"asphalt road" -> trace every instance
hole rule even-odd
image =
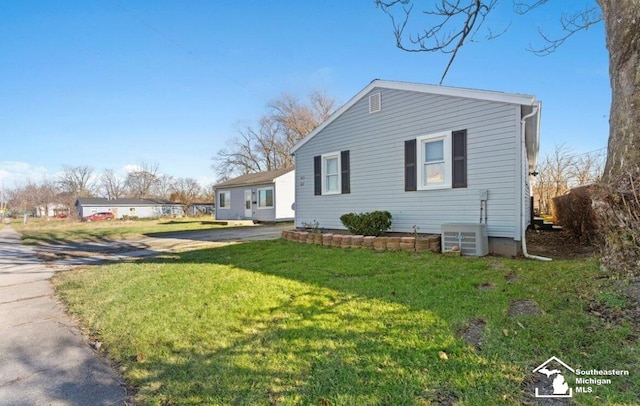
[[[125,405],[127,392],[119,375],[96,354],[90,348],[77,325],[65,312],[55,295],[50,279],[55,271],[41,263],[32,248],[21,244],[19,234],[9,227],[0,228],[0,405],[6,406],[27,405]]]
[[[156,234],[134,240],[116,241],[103,240],[79,243],[51,244],[34,247],[22,245],[18,233],[9,226],[0,229],[0,406],[37,405],[69,405],[73,406],[102,405],[127,405],[127,392],[121,377],[91,347],[75,321],[67,314],[55,295],[50,279],[57,269],[65,269],[71,266],[107,261],[117,261],[163,253],[226,245],[243,241],[279,238],[285,226],[258,226]]]

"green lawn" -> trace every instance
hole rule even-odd
[[[632,375],[612,378],[612,385],[596,386],[591,394],[574,394],[574,400],[580,404],[637,404],[640,400],[640,349],[637,327],[624,317],[607,318],[603,315],[624,314],[631,300],[612,288],[612,281],[602,278],[596,261],[565,261],[543,262],[485,258],[457,258],[427,253],[381,252],[320,247],[278,240],[243,244],[184,253],[132,263],[86,268],[58,274],[54,281],[63,300],[122,369],[127,382],[138,390],[136,401],[142,404],[281,405],[409,405],[446,404],[485,405],[532,403],[532,370],[554,354],[574,368],[627,369]],[[509,316],[510,303],[523,299],[535,300],[542,312],[538,315]],[[470,321],[485,322],[480,346],[469,345],[461,337]]]
[[[177,219],[131,220],[127,221],[119,220],[92,222],[82,222],[63,219],[54,219],[47,221],[43,219],[30,219],[29,223],[13,222],[12,226],[22,234],[23,243],[30,244],[36,244],[45,242],[78,241],[98,239],[121,239],[134,238],[144,234],[209,229],[223,227],[216,223],[210,217],[206,219],[193,219],[189,218]]]

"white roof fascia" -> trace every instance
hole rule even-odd
[[[440,95],[466,98],[505,103],[531,106],[536,104],[535,96],[530,95],[506,93],[501,92],[434,85],[405,82],[391,81],[376,79],[367,86],[336,111],[327,119],[305,137],[293,146],[290,152],[293,154],[301,147],[366,95],[375,88],[383,88],[395,90],[401,90]]]

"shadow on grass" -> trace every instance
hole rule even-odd
[[[585,283],[596,274],[597,266],[591,263],[562,263],[544,264],[528,261],[444,257],[439,255],[367,251],[310,246],[278,240],[245,243],[142,260],[139,267],[109,269],[119,278],[108,293],[110,317],[120,320],[112,326],[120,341],[120,357],[147,403],[228,404],[319,404],[324,405],[359,404],[512,404],[533,403],[533,393],[524,383],[533,369],[552,354],[571,360],[584,359],[581,353],[589,354],[590,365],[636,365],[619,346],[624,334],[601,330],[595,319],[584,315],[583,302],[575,293],[585,294]],[[455,334],[470,320],[478,318],[486,321],[483,344],[476,349]],[[513,299],[537,299],[543,312],[538,316],[510,317],[506,311]],[[613,398],[620,402],[638,400],[635,395]],[[637,380],[620,382],[636,391]],[[112,295],[124,295],[116,302]]]
[[[404,306],[370,302],[358,297],[323,289],[309,292],[308,297],[289,297],[279,305],[269,309],[269,313],[242,319],[240,325],[245,326],[231,343],[215,350],[205,345],[188,348],[171,347],[171,362],[166,362],[167,358],[151,361],[148,369],[141,363],[140,368],[155,372],[139,383],[145,388],[158,388],[154,400],[170,404],[178,398],[183,402],[244,405],[291,404],[365,405],[386,404],[393,405],[430,404],[454,404],[460,396],[467,398],[469,386],[475,386],[486,395],[490,388],[504,394],[510,390],[517,392],[518,385],[511,372],[498,364],[491,374],[483,370],[492,363],[469,352],[451,334],[448,325],[431,312],[425,311],[408,314]],[[447,362],[439,358],[437,352],[446,349],[450,358]],[[491,398],[486,398],[485,404],[491,403]],[[210,332],[215,335],[215,325]]]
[[[168,364],[159,360],[147,370],[156,372],[141,382],[142,387],[153,387],[160,382],[166,386],[156,394],[161,402],[163,396],[182,397],[222,404],[450,404],[471,399],[478,404],[492,404],[497,398],[517,404],[526,396],[520,389],[523,368],[497,357],[495,353],[481,354],[454,334],[472,316],[495,320],[508,305],[510,292],[504,275],[512,269],[494,272],[492,283],[499,288],[489,293],[475,288],[488,278],[488,260],[458,261],[458,265],[431,254],[417,256],[405,253],[378,253],[356,250],[336,250],[294,244],[282,241],[251,243],[177,254],[173,259],[146,259],[144,263],[165,263],[226,265],[238,270],[267,276],[272,286],[260,295],[271,295],[275,304],[256,304],[256,315],[242,317],[233,340],[216,349],[208,345],[171,349],[173,362]],[[218,326],[210,326],[213,338]],[[437,269],[446,263],[449,269]]]

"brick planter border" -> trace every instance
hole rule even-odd
[[[282,232],[282,238],[288,241],[326,246],[327,247],[362,249],[366,249],[379,251],[392,250],[397,250],[423,252],[434,252],[438,253],[441,251],[439,235],[430,235],[418,236],[418,238],[406,236],[401,237],[393,236],[384,236],[378,237],[357,235],[355,236],[346,234],[316,233],[317,234],[296,230],[286,230]]]

